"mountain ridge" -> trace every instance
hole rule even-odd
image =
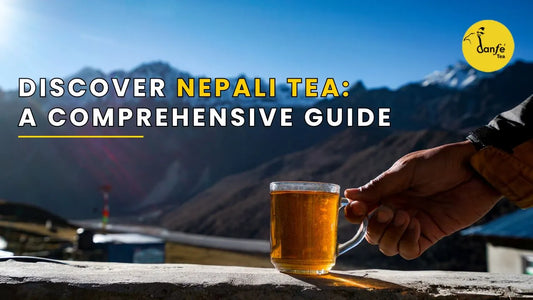
[[[281,127],[277,124],[271,127],[159,128],[138,128],[130,125],[123,128],[68,127],[54,128],[47,125],[47,110],[41,103],[47,101],[56,105],[63,105],[68,99],[16,99],[14,92],[1,92],[0,96],[3,109],[0,113],[1,142],[0,157],[6,171],[0,175],[0,197],[10,200],[37,204],[51,209],[59,215],[80,218],[98,216],[102,200],[98,189],[103,183],[112,185],[112,215],[134,214],[162,207],[178,207],[228,175],[240,173],[287,154],[301,151],[325,141],[346,129],[346,126],[333,127],[326,125],[311,127],[296,121],[292,127]],[[515,105],[532,92],[529,80],[533,73],[533,64],[517,62],[490,78],[483,78],[472,87],[460,90],[431,85],[426,87],[413,83],[396,90],[384,89],[367,89],[362,82],[352,85],[349,97],[323,100],[312,105],[320,109],[331,108],[366,107],[371,109],[391,107],[391,128],[372,127],[368,129],[383,133],[397,130],[410,131],[425,129],[445,130],[465,133],[470,129],[484,124],[496,114]],[[129,140],[21,140],[16,137],[22,134],[66,135],[115,134],[145,135],[144,139],[136,141]],[[114,107],[130,103],[132,107],[196,105],[196,101],[148,101],[130,102],[126,99],[101,99],[97,105]],[[39,127],[34,128],[17,128],[18,120],[24,107],[32,107]],[[306,107],[295,107],[293,119],[303,120]],[[375,137],[372,143],[379,143],[380,138]]]

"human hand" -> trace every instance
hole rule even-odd
[[[487,213],[500,199],[500,194],[473,171],[469,164],[469,160],[476,150],[469,141],[465,141],[410,153],[401,158],[389,169],[362,187],[345,190],[345,196],[352,201],[345,209],[345,216],[350,222],[358,223],[371,212],[366,239],[370,244],[379,245],[380,251],[389,256],[399,254],[406,259],[415,259],[440,239],[474,223]]]

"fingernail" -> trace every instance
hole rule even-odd
[[[350,202],[352,203],[348,204],[349,208],[354,216],[363,216],[366,214],[366,210],[365,212],[362,207],[355,205],[355,202]]]

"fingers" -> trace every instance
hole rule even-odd
[[[375,210],[374,214],[369,218],[369,221],[366,238],[369,243],[373,245],[378,245],[383,235],[389,224],[394,218],[394,211],[390,208],[385,206],[381,206]]]
[[[429,246],[425,238],[421,236],[421,228],[419,220],[414,217],[410,217],[409,213],[403,210],[394,211],[390,208],[385,206],[380,206],[369,219],[369,223],[366,238],[369,243],[373,245],[378,245],[381,252],[388,256],[393,256],[398,254],[405,259],[410,260],[416,258],[422,254]]]
[[[418,243],[420,239],[420,224],[413,222],[411,226],[411,216],[405,211],[401,210],[395,211],[391,208],[384,205],[384,201],[394,207],[399,207],[396,202],[400,201],[398,195],[408,190],[411,182],[414,175],[414,171],[418,156],[416,154],[407,155],[398,160],[392,167],[362,187],[349,189],[345,190],[345,197],[353,201],[345,207],[345,217],[351,222],[356,223],[360,223],[364,217],[373,211],[373,215],[369,217],[369,223],[366,238],[369,243],[375,245],[379,245],[380,251],[389,256],[399,254],[408,259],[412,259],[420,255],[420,248]],[[392,199],[397,199],[394,201],[388,201]]]
[[[344,193],[345,197],[352,200],[345,208],[344,211],[345,218],[351,223],[360,224],[365,217],[379,205],[379,202],[375,201],[357,201],[361,198],[360,195],[361,195],[360,188],[353,188],[351,189],[346,189]]]
[[[344,209],[344,213],[345,217],[348,221],[352,223],[359,224],[361,223],[368,212],[368,206],[363,202],[355,201],[351,201]]]
[[[415,218],[411,218],[410,222],[405,232],[400,240],[399,245],[399,253],[401,257],[407,260],[411,260],[417,258],[421,253],[419,238],[420,240],[420,234],[421,230],[419,221]]]
[[[388,256],[392,256],[399,253],[399,248],[400,240],[404,234],[409,224],[410,218],[407,212],[399,210],[395,214],[394,219],[390,222],[379,243],[379,248],[381,252]]]
[[[345,215],[348,220],[355,223],[359,223],[365,215],[377,208],[385,197],[394,195],[406,190],[409,188],[409,184],[413,171],[413,164],[400,160],[399,159],[391,168],[374,179],[362,187],[356,188],[346,189],[344,193],[345,197],[354,201],[345,208]]]

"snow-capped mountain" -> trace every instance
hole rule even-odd
[[[492,76],[492,73],[485,73],[474,69],[465,63],[463,62],[459,62],[454,65],[448,66],[445,70],[441,71],[435,71],[426,76],[421,83],[422,86],[437,85],[451,88],[460,89],[467,87],[478,81],[482,78]]]
[[[66,94],[60,99],[49,97],[38,100],[43,108],[55,107],[59,102],[63,106],[92,105],[96,102],[111,105],[135,104],[143,99],[133,97],[133,82],[131,81],[124,98],[117,98],[113,90],[112,79],[117,78],[122,85],[125,78],[156,78],[163,79],[165,83],[164,92],[164,99],[157,97],[153,100],[164,100],[174,106],[184,105],[188,106],[223,107],[306,107],[311,106],[322,100],[320,97],[306,98],[303,90],[304,84],[300,84],[300,90],[297,97],[291,97],[291,87],[282,80],[276,81],[276,96],[260,98],[240,96],[234,99],[231,94],[232,89],[240,78],[245,78],[252,97],[256,89],[254,78],[247,77],[243,74],[228,78],[230,85],[230,89],[222,93],[222,97],[191,97],[185,96],[181,98],[176,98],[177,84],[176,78],[191,78],[210,77],[206,75],[194,75],[176,68],[165,62],[156,61],[154,62],[144,63],[131,70],[117,70],[107,73],[91,67],[86,67],[67,77],[65,81],[75,78],[82,78],[87,84],[95,78],[104,78],[109,84],[110,90],[107,95],[102,98],[96,98],[88,93],[80,98],[74,98]],[[448,67],[442,71],[435,71],[428,75],[422,80],[416,83],[422,87],[437,86],[455,89],[461,89],[473,85],[483,78],[493,77],[495,73],[486,73],[475,70],[462,61]],[[350,87],[351,95],[357,91],[366,91],[362,82],[357,82]],[[260,90],[264,92],[269,90],[269,82],[267,78],[262,78]],[[148,96],[150,88],[147,79],[145,91]],[[211,92],[214,93],[214,83],[212,83]],[[318,90],[321,90],[321,83],[318,83]],[[412,85],[408,83],[404,86]]]

